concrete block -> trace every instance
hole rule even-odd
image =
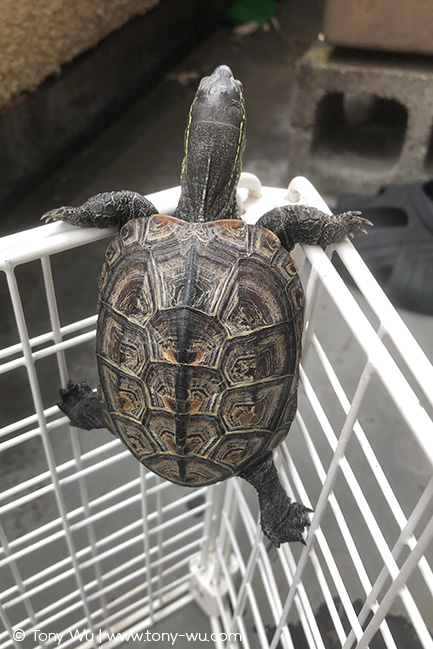
[[[306,175],[320,191],[331,197],[348,191],[371,192],[388,183],[405,183],[433,177],[433,59],[418,57],[364,52],[334,48],[318,41],[298,62],[290,110],[290,144],[289,153],[290,175]]]
[[[428,0],[407,0],[398,4],[393,0],[330,0],[326,0],[324,11],[324,19],[323,32],[328,42],[334,45],[340,46],[411,53],[433,54],[433,4]]]

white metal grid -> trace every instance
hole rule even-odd
[[[5,423],[0,431],[0,466],[10,465],[17,453],[21,460],[19,472],[2,473],[0,500],[0,649],[59,646],[56,637],[35,636],[33,629],[62,634],[61,647],[117,645],[125,636],[114,639],[107,633],[144,630],[195,599],[208,614],[217,647],[328,647],[330,628],[337,646],[363,649],[379,634],[388,649],[402,646],[390,626],[391,615],[401,615],[413,629],[420,646],[433,648],[430,630],[433,626],[433,574],[427,557],[433,532],[433,477],[432,366],[348,240],[335,247],[336,254],[359,288],[347,287],[325,252],[307,245],[295,252],[303,277],[307,300],[299,411],[291,433],[276,455],[283,486],[292,497],[315,510],[305,547],[287,544],[277,551],[265,543],[258,526],[256,497],[248,484],[235,478],[207,489],[183,489],[162,480],[139,465],[119,441],[104,431],[89,434],[69,427],[43,386],[47,373],[55,383],[67,383],[69,367],[89,357],[92,364],[96,316],[87,314],[66,323],[59,317],[53,268],[71,249],[111,236],[113,231],[83,230],[56,223],[0,239],[0,264],[6,278],[17,327],[17,341],[0,351],[0,378],[13,383],[17,372],[26,385],[15,398],[30,390],[34,410]],[[240,184],[249,223],[272,207],[287,202],[307,203],[329,211],[308,180],[296,177],[287,190],[262,188],[256,178],[243,173]],[[23,294],[48,311],[50,326],[33,336]],[[178,200],[179,188],[148,196],[161,212],[172,212]],[[31,293],[20,284],[19,268],[39,264]],[[372,402],[379,402],[384,416],[371,422]],[[40,271],[43,279],[40,294],[36,275]],[[418,461],[414,482],[412,460]],[[324,613],[328,626],[320,623]]]

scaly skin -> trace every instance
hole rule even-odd
[[[246,142],[245,133],[246,118],[244,98],[241,83],[235,79],[227,66],[219,66],[211,76],[202,79],[191,107],[185,137],[185,147],[181,178],[181,195],[175,216],[184,220],[206,222],[224,219],[239,219],[236,196],[237,186],[242,167],[242,157]]]
[[[315,208],[304,205],[289,205],[276,208],[266,213],[258,220],[257,224],[273,232],[280,240],[283,246],[290,252],[297,243],[316,244],[324,246],[342,241],[348,235],[353,236],[353,232],[357,230],[367,233],[364,226],[373,224],[366,219],[361,217],[361,212],[351,211],[336,215],[328,215]]]
[[[306,526],[311,525],[307,515],[311,510],[296,502],[292,502],[285,492],[279,480],[275,466],[272,459],[272,454],[268,454],[259,462],[243,471],[240,476],[249,482],[256,490],[258,495],[260,511],[260,521],[263,532],[277,548],[284,542],[298,541],[305,545],[305,541],[302,534]]]
[[[157,213],[157,209],[148,199],[136,192],[122,190],[120,191],[106,192],[95,195],[78,207],[66,206],[56,208],[44,214],[41,219],[46,223],[60,220],[75,226],[105,228],[115,226],[121,227],[128,221],[135,218],[145,218]]]

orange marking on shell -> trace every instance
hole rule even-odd
[[[127,396],[123,393],[119,393],[119,398],[121,405],[122,410],[128,412],[130,412],[133,408],[133,404],[129,397]]]
[[[295,262],[292,260],[290,260],[288,264],[285,266],[286,272],[290,275],[294,275],[298,273],[297,268]]]
[[[273,247],[280,245],[280,241],[278,237],[272,232],[266,229],[264,229],[265,236],[267,240],[272,246]]]
[[[246,226],[245,222],[239,219],[220,219],[222,220],[213,221],[208,224],[212,227],[223,227],[227,229],[242,229]]]
[[[239,419],[242,425],[247,426],[254,425],[256,421],[256,414],[254,411],[254,406],[251,410],[244,413],[239,417]]]
[[[185,223],[185,222],[170,215],[162,214],[155,214],[157,215],[153,215],[152,219],[160,224],[156,227],[163,227],[169,224],[176,223],[186,224]]]
[[[166,447],[169,452],[175,453],[176,451],[176,442],[175,437],[173,434],[167,433],[162,433],[161,438]]]
[[[229,232],[237,235],[242,232],[243,232],[246,227],[246,223],[244,221],[237,219],[224,219],[222,220],[215,221],[208,223],[209,227],[216,228],[220,228],[224,229]]]
[[[196,400],[192,399],[188,401],[188,407],[187,412],[190,414],[197,413],[203,405],[203,401],[201,400]]]
[[[176,351],[172,349],[166,349],[164,353],[164,357],[170,362],[174,364],[178,364],[178,362],[176,358]]]
[[[170,396],[164,395],[162,398],[163,401],[166,408],[172,411],[175,411],[176,405],[176,400]]]
[[[201,364],[204,356],[204,353],[196,350],[194,360],[192,360],[189,364],[193,365],[197,365]]]
[[[202,439],[198,438],[191,437],[187,439],[185,446],[185,450],[186,454],[191,454],[193,453],[202,446]]]

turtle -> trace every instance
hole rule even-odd
[[[99,382],[96,393],[88,384],[70,381],[58,404],[73,426],[85,429],[108,428],[147,469],[178,485],[193,487],[209,485],[237,475],[249,482],[257,490],[262,531],[275,546],[294,540],[305,544],[304,534],[312,510],[290,499],[280,482],[272,453],[287,435],[296,413],[305,296],[291,251],[297,242],[325,245],[342,240],[348,234],[364,229],[366,221],[355,211],[331,216],[306,205],[286,205],[268,211],[253,225],[242,221],[236,197],[245,145],[246,115],[242,84],[224,64],[200,82],[190,109],[185,135],[180,197],[174,215],[161,214],[147,198],[128,189],[94,195],[79,207],[63,206],[43,215],[44,222],[59,220],[81,227],[119,227],[119,232],[108,246],[100,278],[96,348]]]

